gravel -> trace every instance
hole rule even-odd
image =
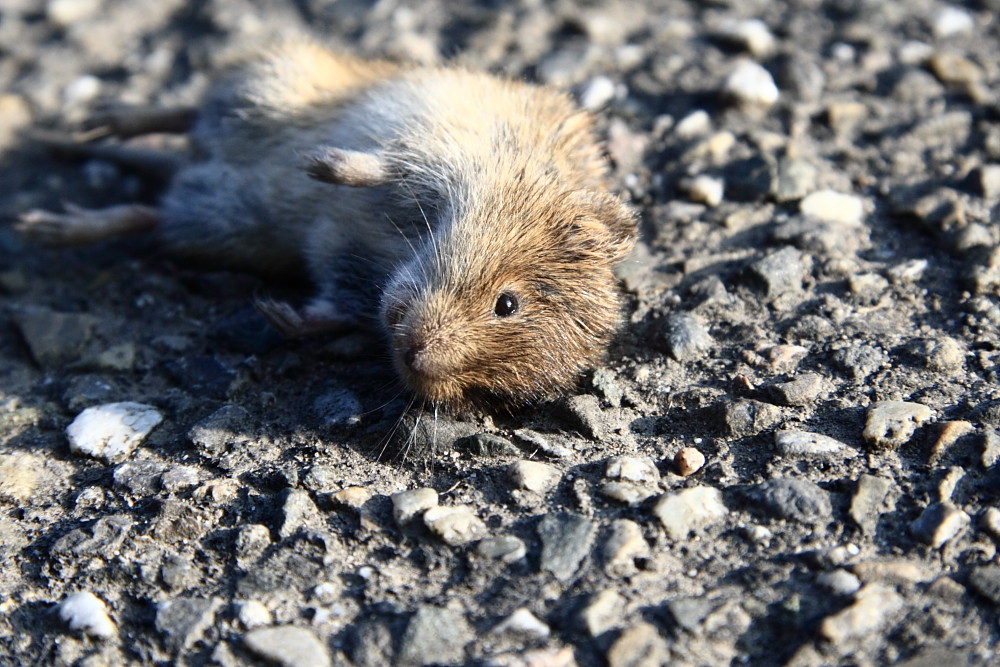
[[[0,664],[289,664],[678,665],[995,664],[1000,647],[997,619],[1000,459],[1000,153],[997,1],[973,2],[563,2],[328,2],[10,0],[0,10],[0,151],[0,557]],[[257,297],[304,303],[304,287],[173,261],[145,237],[55,251],[26,244],[12,226],[29,209],[156,202],[159,184],[124,165],[46,152],[26,138],[27,129],[86,130],[90,116],[117,105],[183,106],[195,103],[213,79],[244,55],[300,30],[361,56],[463,65],[562,86],[594,114],[612,162],[609,178],[641,214],[642,243],[617,272],[626,291],[621,336],[570,396],[549,402],[457,413],[409,404],[387,362],[383,337],[357,332],[338,338],[283,340],[252,306]],[[181,136],[153,135],[125,142],[138,150],[187,150]]]

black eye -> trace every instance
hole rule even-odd
[[[518,309],[519,304],[516,296],[508,292],[504,292],[499,295],[494,308],[495,315],[499,317],[507,317],[513,315]]]

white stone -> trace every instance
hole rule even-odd
[[[825,618],[820,627],[820,634],[835,645],[850,639],[878,633],[888,620],[890,616],[904,606],[902,597],[890,587],[875,583],[864,586],[856,595],[854,603],[841,611]]]
[[[925,42],[914,40],[910,40],[901,45],[897,52],[897,56],[901,64],[910,65],[922,65],[934,54],[934,47]]]
[[[67,428],[66,432],[71,450],[109,461],[123,459],[133,452],[146,437],[163,419],[161,413],[153,406],[132,402],[120,402],[91,407],[81,412]]]
[[[725,92],[742,104],[755,106],[770,107],[779,99],[779,91],[770,72],[758,63],[746,59],[739,61],[725,81],[723,88]]]
[[[761,58],[766,57],[774,51],[775,45],[775,38],[765,23],[758,19],[749,19],[747,20],[736,20],[724,22],[720,29],[720,34],[727,39],[740,44],[755,57]]]
[[[833,438],[820,434],[796,430],[780,430],[775,432],[775,443],[777,451],[785,456],[799,457],[846,456],[853,456],[857,454],[857,450],[849,448],[843,443]]]
[[[648,457],[617,456],[608,460],[605,476],[608,479],[644,483],[650,483],[659,481],[660,475],[653,461]]]
[[[712,126],[709,114],[703,110],[699,109],[690,113],[679,121],[674,127],[674,132],[680,139],[693,139],[708,134],[711,130]]]
[[[800,213],[825,221],[841,224],[856,226],[860,224],[864,217],[864,203],[862,199],[853,195],[841,193],[831,190],[819,190],[808,195],[800,201]]]
[[[493,628],[492,633],[497,634],[501,634],[509,632],[517,634],[526,635],[542,638],[548,637],[551,633],[549,626],[536,617],[529,609],[522,607],[513,612],[513,613]]]
[[[85,591],[68,596],[59,606],[59,614],[61,619],[66,622],[71,630],[79,630],[92,637],[106,639],[117,635],[117,627],[108,614],[107,609],[103,601],[92,593]]]
[[[101,90],[101,81],[97,77],[90,75],[85,75],[72,80],[63,90],[63,98],[67,105],[75,105],[84,104],[97,98]]]
[[[947,6],[937,10],[932,19],[932,29],[936,38],[944,38],[972,32],[975,27],[974,19],[967,11],[953,6]]]
[[[526,460],[513,462],[508,469],[508,473],[515,487],[540,494],[544,494],[558,482],[562,473],[555,467],[544,463]]]
[[[46,6],[46,15],[49,20],[62,27],[66,27],[90,17],[99,9],[102,0],[49,0]]]
[[[602,108],[615,99],[617,92],[617,88],[614,82],[607,76],[600,75],[595,77],[588,82],[580,95],[580,104],[585,108],[592,111],[596,111]]]
[[[683,540],[691,532],[721,520],[727,515],[728,511],[722,501],[722,494],[717,488],[704,486],[696,486],[672,493],[664,494],[653,508],[653,512],[664,527],[669,538],[673,540]]]
[[[724,182],[721,178],[716,178],[705,175],[700,175],[688,180],[685,184],[690,200],[697,203],[703,203],[713,207],[718,205],[722,202],[724,193]]]
[[[423,520],[426,526],[444,542],[451,546],[456,546],[480,539],[487,534],[487,529],[482,520],[478,518],[471,507],[462,505],[456,506],[436,506],[426,511],[423,516]]]
[[[859,578],[855,574],[839,568],[832,571],[822,573],[817,579],[818,583],[837,595],[849,595],[854,593],[860,589],[861,585]]]
[[[393,513],[396,523],[401,526],[411,521],[416,517],[427,510],[437,506],[439,501],[437,492],[431,488],[419,488],[393,494],[391,497],[393,505]]]
[[[238,618],[244,627],[248,629],[270,625],[272,622],[272,614],[263,603],[257,600],[250,600],[239,602],[237,606],[238,612]]]

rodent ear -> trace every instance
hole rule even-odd
[[[392,173],[384,157],[379,154],[326,146],[318,149],[308,155],[304,167],[312,178],[329,183],[354,187],[372,187],[385,184],[392,180]]]
[[[590,215],[579,219],[574,223],[583,233],[596,236],[615,262],[623,260],[631,251],[636,241],[638,232],[636,212],[619,198],[607,193],[590,191],[577,191],[570,196],[572,200],[590,210]]]

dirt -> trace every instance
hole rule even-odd
[[[785,2],[492,2],[240,1],[7,0],[0,8],[0,537],[0,660],[5,664],[222,664],[764,665],[995,664],[1000,646],[1000,105],[1000,4],[845,0]],[[28,245],[12,226],[29,209],[155,201],[160,184],[107,161],[52,155],[23,136],[28,128],[73,129],[107,105],[192,105],[224,68],[272,40],[303,30],[351,53],[430,63],[450,61],[567,88],[596,110],[621,189],[642,212],[642,244],[619,272],[628,299],[623,330],[602,367],[582,378],[577,394],[506,413],[406,414],[380,341],[360,335],[288,343],[272,332],[251,304],[257,295],[306,296],[294,286],[177,264],[142,238],[64,251]],[[150,405],[161,420],[118,455],[85,452],[67,429],[86,409],[123,402]],[[176,137],[135,139],[143,148],[182,148]]]

